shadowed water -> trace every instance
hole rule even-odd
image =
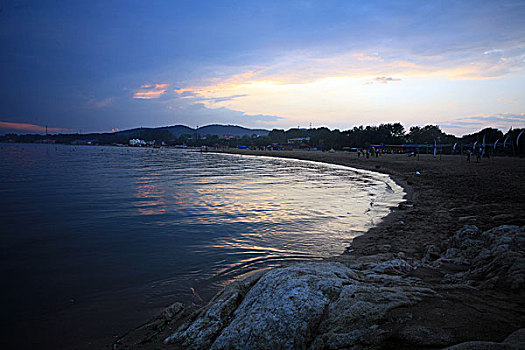
[[[24,346],[46,343],[50,348],[89,344],[90,340],[108,339],[138,325],[174,301],[195,302],[208,299],[225,284],[255,271],[303,260],[314,259],[340,254],[355,236],[362,233],[388,213],[402,198],[402,190],[386,176],[365,171],[304,161],[202,153],[181,150],[104,147],[79,147],[52,145],[19,145],[3,144],[0,151],[1,239],[1,272],[4,279],[2,328],[9,333],[2,342]]]

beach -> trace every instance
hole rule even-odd
[[[262,295],[270,288],[283,288],[289,283],[297,288],[305,287],[296,285],[297,277],[310,274],[317,283],[331,283],[333,275],[347,274],[329,287],[332,292],[323,292],[324,309],[319,309],[316,324],[305,326],[303,334],[292,337],[292,347],[317,348],[347,347],[352,343],[358,348],[438,348],[471,341],[482,341],[498,344],[525,325],[523,238],[525,203],[525,159],[505,157],[466,161],[466,157],[445,155],[420,155],[415,157],[388,154],[367,158],[344,152],[266,151],[230,150],[229,153],[284,157],[338,164],[380,172],[390,175],[407,193],[405,202],[392,209],[392,213],[365,234],[354,239],[344,254],[325,260],[324,264],[299,266],[272,278],[282,278],[279,287],[268,285],[268,276],[256,276],[240,285],[228,287],[203,308],[184,309],[176,303],[162,315],[120,339],[116,344],[117,348],[131,348],[135,344],[140,348],[183,348],[187,347],[235,346],[235,338],[241,339],[248,320],[265,323],[259,319],[254,320],[241,315],[250,310],[272,310],[281,306],[250,302],[250,297],[258,291]],[[392,295],[384,300],[369,300],[370,293],[356,304],[360,294],[352,294],[352,299],[344,300],[346,286],[353,284],[365,290],[373,285],[378,294]],[[368,320],[348,333],[350,315],[336,310],[352,309],[365,303],[374,307],[361,310],[360,319]],[[286,336],[269,327],[257,344],[263,349],[266,340],[282,336],[282,342],[286,341]],[[312,298],[293,303],[292,309],[299,312]],[[219,326],[216,321],[210,322],[210,311],[220,309]],[[204,335],[201,329],[217,326],[216,333]],[[307,307],[306,315],[316,315],[316,305]],[[235,302],[225,303],[228,295],[235,295]],[[308,321],[295,319],[300,325]],[[302,289],[307,296],[311,289]]]

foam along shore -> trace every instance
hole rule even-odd
[[[525,235],[523,198],[525,167],[524,159],[501,158],[476,164],[467,163],[459,157],[409,159],[399,155],[387,155],[374,159],[358,159],[355,155],[300,152],[276,152],[272,155],[328,162],[378,170],[393,176],[410,194],[407,200],[378,226],[356,239],[346,254],[319,262],[303,263],[261,273],[231,284],[218,294],[204,307],[192,311],[177,302],[156,319],[116,342],[116,348],[134,344],[139,348],[250,348],[254,349],[273,348],[431,348],[452,346],[456,349],[486,348],[491,349],[525,348],[525,292]]]

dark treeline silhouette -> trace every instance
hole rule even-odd
[[[525,129],[511,129],[505,133],[495,128],[486,128],[477,132],[459,137],[444,133],[438,125],[414,126],[407,131],[400,123],[389,123],[376,126],[357,126],[351,129],[342,131],[337,129],[331,130],[325,127],[305,129],[293,128],[288,130],[274,129],[266,136],[253,135],[234,138],[226,138],[222,135],[202,135],[197,133],[175,136],[165,128],[147,129],[139,129],[130,134],[116,133],[69,134],[39,135],[31,134],[25,135],[9,134],[0,136],[0,142],[44,142],[49,139],[57,143],[72,144],[128,144],[129,140],[136,138],[168,145],[185,145],[191,147],[234,147],[245,146],[251,148],[273,148],[277,145],[295,149],[339,150],[356,148],[364,149],[374,145],[428,145],[427,149],[437,144],[440,148],[440,152],[449,153],[460,153],[476,145],[481,148],[485,144],[487,152],[498,154],[525,155],[525,138],[522,134]]]

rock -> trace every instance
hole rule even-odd
[[[484,341],[473,341],[461,343],[447,348],[445,349],[449,350],[479,350],[477,349],[486,350],[498,350],[502,349],[507,350],[514,350],[525,349],[525,327],[516,331],[510,335],[501,343]]]
[[[305,348],[312,341],[316,329],[322,318],[325,308],[329,303],[331,299],[336,299],[340,293],[344,282],[349,279],[346,273],[347,269],[341,264],[337,263],[299,264],[288,268],[274,270],[265,275],[250,291],[239,307],[235,312],[233,320],[221,333],[211,348],[217,349],[238,348]]]
[[[162,317],[168,321],[169,321],[175,318],[179,313],[183,311],[183,307],[182,303],[178,302],[177,302],[164,309],[160,316]]]
[[[518,347],[525,348],[525,328],[522,328],[514,332],[506,338],[503,342],[505,344]]]
[[[391,249],[391,245],[387,244],[386,244],[384,245],[383,245],[379,247],[379,251],[383,253],[389,252]]]
[[[378,325],[390,310],[415,303],[427,296],[434,296],[435,292],[414,280],[399,278],[413,267],[403,259],[376,261],[385,258],[381,255],[346,265],[334,262],[320,262],[302,263],[269,271],[255,283],[246,282],[229,287],[219,294],[196,316],[167,338],[165,342],[179,344],[181,348],[241,349],[284,348],[339,348],[343,347],[366,348],[379,343],[388,335]]]
[[[399,258],[375,264],[369,268],[375,273],[386,274],[405,274],[411,271],[413,268],[408,262]]]
[[[458,280],[474,281],[476,285],[489,288],[506,288],[517,291],[525,287],[525,226],[521,227],[508,225],[503,225],[482,233],[476,226],[465,225],[450,239],[442,243],[447,252],[437,261],[441,263],[448,262],[465,265],[469,267],[467,271],[447,276],[448,281]]]
[[[508,346],[504,344],[492,342],[484,341],[469,341],[471,342],[466,342],[455,345],[451,347],[447,347],[446,350],[512,350],[513,348]]]
[[[396,334],[397,338],[414,345],[423,346],[430,346],[434,347],[439,346],[445,346],[453,341],[451,334],[442,329],[431,329],[427,327],[419,325],[410,325],[401,328],[399,332]]]
[[[428,262],[436,260],[440,258],[441,256],[440,251],[436,246],[432,245],[428,245],[427,247],[426,245],[426,250],[425,255],[423,259],[423,262]]]
[[[209,348],[214,340],[222,329],[227,325],[233,312],[237,307],[249,288],[260,278],[261,274],[257,274],[242,281],[234,282],[228,285],[225,289],[220,292],[202,309],[193,317],[179,328],[177,332],[173,334],[164,340],[165,343],[177,343],[184,348],[195,349]]]

